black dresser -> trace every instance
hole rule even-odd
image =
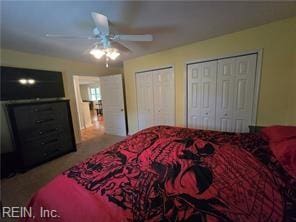
[[[69,152],[76,151],[75,141],[69,104],[69,100],[55,100],[51,101],[45,101],[7,104],[7,109],[10,120],[13,135],[15,143],[18,163],[17,169],[25,170],[44,162]]]

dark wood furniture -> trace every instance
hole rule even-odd
[[[249,125],[249,132],[252,133],[256,133],[261,131],[261,129],[265,128],[262,126],[253,125]]]
[[[99,108],[97,112],[97,115],[103,116],[103,111],[102,100],[99,100],[98,103],[98,108]]]
[[[69,104],[69,100],[53,100],[51,101],[44,101],[7,104],[7,108],[11,124],[13,137],[14,137],[18,162],[18,169],[25,170],[39,164],[69,152],[76,151],[76,147],[70,110]]]
[[[15,175],[15,166],[17,165],[17,161],[16,157],[15,152],[10,152],[6,153],[1,153],[1,179],[3,178],[7,178],[11,177]]]

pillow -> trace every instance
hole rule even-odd
[[[270,147],[273,153],[277,159],[288,173],[292,176],[296,178],[296,138],[287,140],[277,143],[270,143]]]
[[[296,126],[283,126],[277,125],[279,126],[273,126],[264,128],[260,131],[262,132],[264,136],[266,136],[269,141],[270,142],[275,143],[279,142],[293,138],[296,138]]]

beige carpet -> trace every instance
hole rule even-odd
[[[83,142],[77,146],[77,152],[73,152],[36,167],[22,174],[18,174],[11,178],[1,180],[1,188],[2,206],[26,206],[28,202],[34,193],[40,188],[51,180],[56,176],[65,170],[74,165],[82,161],[88,157],[113,144],[125,138],[123,137],[107,135],[102,135],[95,138]]]

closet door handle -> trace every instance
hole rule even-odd
[[[225,113],[224,116],[227,116],[227,113]]]
[[[119,110],[122,112],[125,110],[123,109]]]

